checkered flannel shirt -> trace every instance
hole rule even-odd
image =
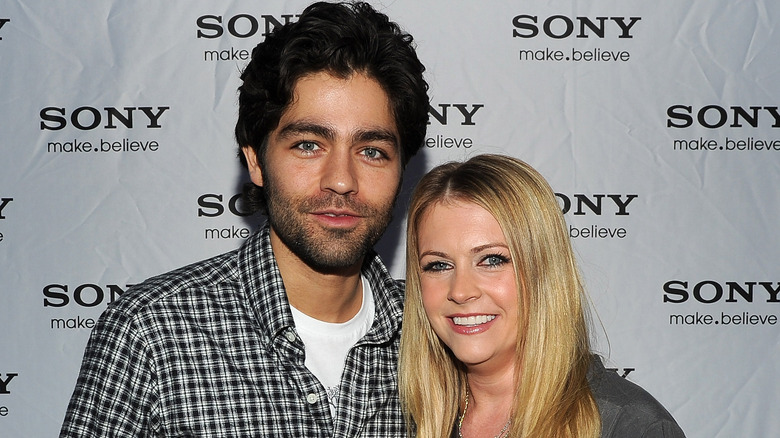
[[[402,310],[402,285],[392,278],[376,254],[368,255],[363,270],[373,288],[377,308],[373,326],[348,354],[341,382],[341,392],[335,414],[332,418],[325,389],[304,364],[304,345],[297,334],[278,268],[272,253],[267,223],[239,249],[151,279],[131,288],[108,307],[93,330],[61,432],[64,437],[144,437],[149,436],[210,437],[405,437],[405,426],[397,393],[397,358]]]

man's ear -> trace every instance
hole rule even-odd
[[[243,146],[242,151],[246,160],[248,169],[250,176],[251,181],[258,186],[263,186],[262,168],[261,167],[258,160],[257,154],[254,148],[250,146]]]

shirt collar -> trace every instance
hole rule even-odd
[[[260,332],[267,336],[269,341],[290,328],[294,328],[294,322],[280,272],[270,244],[270,224],[266,221],[257,232],[250,236],[238,252],[238,260],[241,282],[258,325]],[[403,305],[403,292],[399,282],[393,279],[379,256],[372,250],[366,256],[362,271],[371,285],[374,294],[376,309],[374,324],[360,343],[384,343],[393,339],[400,329]]]

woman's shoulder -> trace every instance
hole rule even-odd
[[[602,423],[602,438],[618,438],[627,437],[646,438],[667,437],[678,438],[685,436],[670,413],[649,393],[638,385],[620,376],[615,372],[606,369],[598,356],[594,355],[588,375],[588,381],[597,404]]]

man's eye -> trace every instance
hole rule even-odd
[[[365,149],[364,148],[363,153],[367,158],[372,159],[380,159],[385,157],[384,153],[379,149],[377,148],[370,147]]]
[[[318,149],[319,147],[316,143],[308,141],[302,141],[297,144],[296,147],[301,150],[305,152],[312,152]]]

